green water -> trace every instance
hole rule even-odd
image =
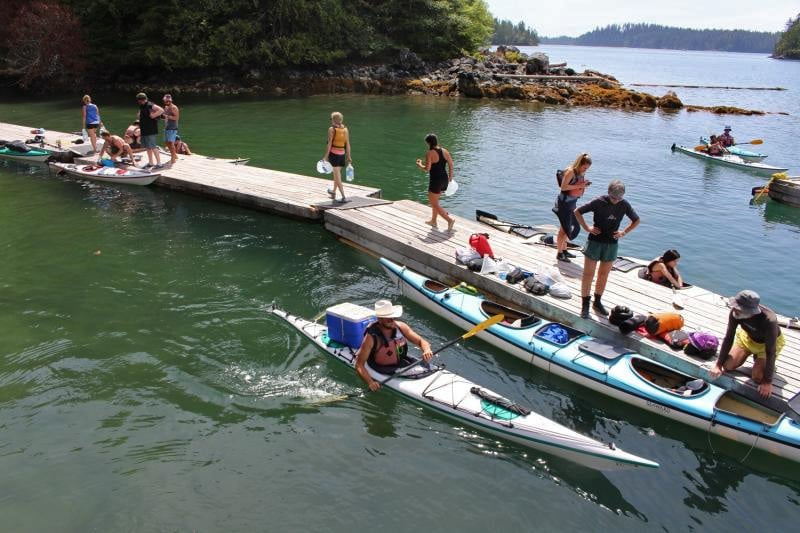
[[[407,321],[435,345],[461,334],[458,329],[403,299],[370,257],[341,244],[322,228],[155,188],[111,187],[51,176],[45,168],[0,162],[0,251],[0,356],[0,522],[2,531],[252,531],[385,529],[486,530],[751,530],[792,526],[798,513],[798,467],[755,452],[753,466],[738,463],[749,450],[633,408],[544,373],[476,340],[440,355],[451,370],[580,431],[661,463],[659,471],[600,474],[487,437],[386,393],[338,403],[314,405],[317,400],[363,388],[353,372],[328,360],[299,334],[263,311],[272,300],[305,317],[345,299],[367,305],[384,296],[405,304]],[[176,99],[183,109],[182,134],[196,152],[223,157],[250,156],[254,165],[311,175],[323,151],[329,112],[340,109],[351,129],[357,182],[382,188],[388,198],[424,201],[426,179],[412,164],[424,151],[423,135],[434,130],[453,153],[461,189],[445,205],[466,218],[479,208],[525,222],[552,222],[553,171],[587,149],[595,159],[590,178],[599,187],[615,176],[623,178],[644,223],[621,245],[624,253],[648,258],[673,245],[683,252],[682,270],[688,280],[728,295],[746,286],[759,290],[767,304],[787,314],[798,314],[796,293],[800,211],[771,202],[749,207],[750,188],[765,180],[668,152],[671,142],[688,143],[730,121],[738,138],[763,136],[770,161],[797,169],[798,67],[752,55],[612,51],[553,46],[551,55],[618,74],[626,82],[672,82],[652,77],[680,63],[683,83],[722,78],[726,83],[790,85],[785,93],[735,96],[744,106],[785,110],[793,114],[722,118],[703,113],[660,114],[544,107],[533,104],[407,97],[330,96],[271,100]],[[8,101],[0,104],[0,121],[70,131],[80,127],[79,93],[69,101]],[[120,133],[136,111],[133,95],[94,95],[107,125]],[[732,92],[701,91],[683,99],[698,103],[728,102]],[[631,80],[630,57],[650,67]]]

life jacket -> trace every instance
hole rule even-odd
[[[371,335],[373,339],[373,344],[372,349],[368,357],[368,361],[371,366],[386,367],[398,366],[407,353],[408,346],[405,338],[398,328],[393,328],[389,338],[384,336],[377,322],[375,322],[366,328],[365,335]]]
[[[470,246],[474,249],[479,253],[481,257],[489,256],[490,258],[494,259],[493,251],[488,241],[488,234],[482,233],[475,233],[470,236],[469,241]]]
[[[341,149],[345,149],[346,145],[346,138],[344,125],[339,127],[333,127],[334,131],[333,137],[331,143],[331,148]]]
[[[569,184],[572,185],[579,183],[585,180],[584,176],[578,174],[573,171],[573,176]],[[569,196],[578,197],[582,196],[582,191],[579,189],[573,189],[566,191],[560,191]],[[564,171],[560,169],[556,171],[556,178],[560,190],[563,182]]]
[[[679,313],[671,312],[663,312],[661,313],[651,313],[647,318],[645,322],[645,328],[650,335],[659,336],[667,332],[683,328],[684,324],[684,319]]]

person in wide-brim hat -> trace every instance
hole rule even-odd
[[[355,370],[367,384],[372,392],[378,390],[381,384],[371,376],[370,369],[386,375],[392,375],[398,368],[413,364],[413,360],[407,356],[407,342],[417,345],[421,350],[424,361],[429,362],[433,355],[430,344],[405,323],[395,319],[402,317],[403,309],[401,305],[393,305],[390,300],[378,300],[374,305],[375,321],[367,327],[362,343],[356,355]]]
[[[776,361],[785,343],[784,338],[777,321],[777,316],[774,311],[760,304],[760,297],[754,290],[743,290],[728,300],[730,311],[726,333],[721,346],[718,360],[709,373],[715,379],[725,372],[741,367],[750,355],[754,355],[754,363],[752,369],[752,379],[758,386],[759,395],[767,399],[771,394]]]

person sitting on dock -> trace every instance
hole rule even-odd
[[[107,153],[113,162],[118,163],[123,155],[127,155],[131,161],[131,165],[135,165],[133,152],[130,146],[124,140],[124,139],[116,135],[112,135],[107,130],[102,129],[100,133],[104,141],[103,146],[98,156],[98,160],[101,160],[104,154]]]
[[[785,343],[783,335],[778,325],[776,312],[760,304],[760,296],[752,290],[743,290],[728,301],[730,311],[726,333],[721,345],[719,356],[714,366],[709,372],[711,378],[715,379],[727,371],[732,371],[740,367],[752,353],[755,359],[752,369],[752,379],[758,386],[758,392],[764,398],[768,398],[771,394],[776,361]]]
[[[735,142],[734,138],[730,134],[731,130],[731,126],[725,126],[723,134],[719,135],[717,138],[721,145],[726,148],[733,146]]]
[[[129,125],[124,134],[124,140],[133,150],[139,149],[143,149],[141,145],[141,131],[139,125],[139,120],[135,120]]]
[[[664,252],[662,256],[651,261],[647,268],[645,278],[653,282],[672,288],[679,289],[683,287],[683,281],[680,273],[676,267],[681,256],[677,250],[670,249]]]
[[[600,262],[595,286],[593,308],[599,315],[608,316],[608,312],[602,304],[601,300],[607,281],[609,273],[618,254],[618,241],[638,226],[640,222],[640,218],[629,203],[623,199],[625,187],[622,181],[614,180],[609,183],[608,194],[597,198],[577,208],[574,212],[579,224],[589,234],[585,254],[581,288],[582,302],[581,318],[589,319],[590,292],[597,265]],[[593,225],[590,229],[583,216],[587,212],[594,212]],[[624,230],[618,231],[624,215],[632,221]]]
[[[413,363],[412,359],[407,358],[407,340],[420,347],[424,361],[429,362],[433,355],[430,344],[405,323],[395,319],[402,317],[402,306],[393,304],[388,300],[379,300],[374,304],[375,315],[377,320],[367,327],[363,341],[356,355],[357,359],[355,366],[356,371],[367,384],[372,392],[379,389],[381,384],[370,376],[366,364],[376,371],[390,375],[399,368]]]
[[[709,155],[719,157],[729,153],[729,152],[722,144],[717,136],[711,135],[710,141],[706,150]]]
[[[175,141],[175,147],[177,154],[184,155],[192,155],[191,151],[188,144],[183,141],[178,134]]]

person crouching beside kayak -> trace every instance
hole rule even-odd
[[[677,250],[673,249],[664,251],[663,255],[655,259],[648,264],[645,276],[646,279],[655,283],[676,289],[683,288],[683,280],[677,266],[681,256]]]
[[[752,370],[752,379],[758,386],[758,392],[764,398],[771,396],[775,363],[785,343],[784,338],[777,322],[777,317],[774,311],[760,304],[760,296],[752,290],[743,290],[729,300],[730,312],[726,334],[722,342],[719,358],[714,366],[709,372],[711,378],[716,379],[725,372],[734,370],[742,365],[752,353],[755,360]]]
[[[580,231],[580,226],[574,214],[578,199],[583,195],[586,189],[591,183],[584,178],[585,174],[591,166],[592,162],[588,153],[581,153],[573,163],[562,172],[556,173],[560,189],[554,210],[559,220],[560,225],[556,240],[558,261],[568,262],[576,256],[567,251],[567,242],[575,239]]]
[[[411,364],[414,360],[407,358],[407,341],[420,347],[424,361],[429,362],[433,355],[430,344],[405,323],[397,320],[402,314],[402,306],[396,306],[387,300],[379,300],[374,305],[375,313],[377,320],[368,326],[362,343],[357,353],[355,368],[360,377],[366,382],[372,392],[380,388],[380,383],[371,377],[366,366],[367,362],[373,370],[389,375],[399,368]]]
[[[584,264],[581,289],[582,303],[581,318],[589,318],[590,291],[597,264],[600,263],[595,286],[593,308],[599,315],[608,316],[608,312],[602,304],[601,300],[607,281],[609,273],[618,254],[618,241],[638,226],[640,222],[639,217],[632,207],[623,197],[625,193],[625,185],[619,180],[612,180],[608,187],[608,194],[594,199],[573,211],[582,228],[589,233],[586,247],[584,251]],[[619,229],[623,216],[627,216],[631,221],[630,225],[620,232]],[[583,214],[593,212],[593,227],[589,227],[584,219]]]
[[[123,138],[115,135],[111,135],[107,130],[103,129],[101,131],[101,136],[104,140],[104,144],[99,155],[98,160],[102,159],[104,153],[108,153],[111,160],[116,163],[120,162],[121,156],[126,155],[130,158],[132,166],[135,166],[133,152],[129,144],[126,143]]]

